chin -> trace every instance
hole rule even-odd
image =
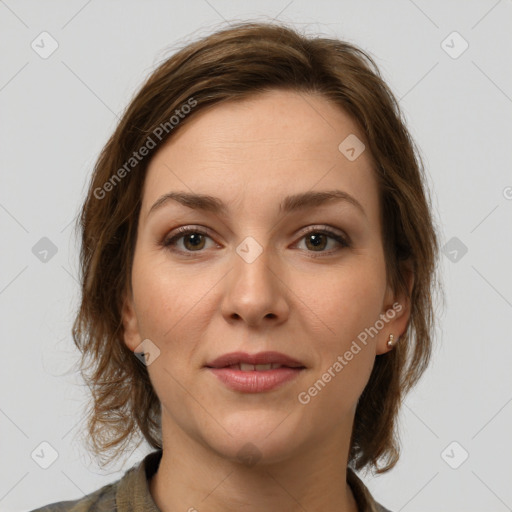
[[[223,418],[222,424],[226,430],[216,430],[215,440],[204,438],[206,443],[220,456],[228,460],[250,467],[275,463],[285,460],[293,455],[293,453],[299,451],[303,439],[297,439],[299,432],[304,433],[289,422],[291,415],[287,417],[287,413],[283,412],[277,416],[275,412],[267,415],[260,410],[252,413],[246,412]]]

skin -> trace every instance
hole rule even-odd
[[[407,297],[395,294],[387,284],[381,235],[378,192],[369,151],[365,151],[354,161],[349,161],[337,147],[351,133],[364,141],[364,136],[349,115],[322,97],[288,91],[269,91],[239,102],[229,102],[197,113],[151,160],[145,181],[132,274],[132,293],[127,294],[123,314],[125,344],[133,351],[147,338],[159,348],[161,354],[148,366],[149,376],[162,405],[163,458],[157,472],[150,482],[150,491],[160,510],[243,511],[317,510],[354,512],[358,509],[345,476],[356,403],[369,379],[376,356],[388,351],[389,334],[399,337],[406,329],[410,309]],[[220,355],[238,350],[254,353],[275,349],[300,361],[307,367],[298,378],[272,391],[250,394],[230,390],[203,366]],[[403,307],[323,389],[306,406],[298,401],[299,392],[307,391],[364,330],[376,322],[396,301]],[[341,189],[360,201],[366,214],[347,202],[332,202],[302,211],[281,215],[277,206],[289,193]],[[229,210],[225,217],[189,208],[173,201],[148,216],[149,209],[161,195],[171,191],[202,193],[220,198]],[[161,244],[181,226],[208,227],[210,234],[204,237],[181,236],[173,250]],[[325,224],[350,237],[351,247],[343,247],[334,239],[325,237],[314,245],[310,234]],[[259,243],[263,251],[251,264],[237,255],[236,248],[249,235]],[[256,465],[242,461],[238,451],[251,442],[258,459]]]

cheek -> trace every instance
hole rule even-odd
[[[165,406],[168,402],[179,408],[182,401],[182,383],[186,382],[191,369],[193,356],[205,327],[194,321],[204,303],[200,300],[204,293],[204,289],[198,285],[197,279],[192,279],[171,269],[168,263],[158,261],[154,256],[141,254],[134,259],[132,281],[140,338],[151,340],[159,350],[158,355],[148,367],[149,376],[156,393]]]
[[[370,376],[375,360],[375,345],[377,338],[368,334],[368,329],[375,325],[381,312],[385,283],[384,267],[376,260],[360,258],[352,266],[348,264],[332,273],[326,274],[320,279],[311,282],[309,297],[303,299],[305,303],[314,298],[315,312],[328,329],[324,327],[322,336],[316,337],[315,347],[319,361],[318,370],[311,379],[312,393],[323,396],[315,401],[319,406],[323,404],[328,407],[335,406],[342,406],[341,411],[354,407]]]
[[[187,278],[183,274],[172,269],[166,260],[148,253],[142,253],[135,256],[132,275],[133,294],[136,299],[137,313],[141,335],[151,339],[157,340],[162,344],[173,336],[204,292],[204,284],[200,284],[200,279]]]
[[[377,260],[367,260],[360,258],[358,262],[355,257],[352,265],[348,264],[326,274],[321,278],[311,282],[309,298],[305,298],[304,302],[310,301],[315,304],[315,311],[323,322],[328,328],[329,337],[337,347],[341,349],[361,332],[373,325],[378,318],[382,308],[382,301],[385,291],[385,278],[383,266]]]
[[[207,273],[195,269],[176,271],[165,257],[156,256],[148,251],[139,253],[134,260],[132,282],[136,306],[140,339],[150,339],[159,349],[159,359],[148,370],[157,390],[161,384],[166,388],[171,379],[170,374],[181,382],[186,381],[194,367],[199,364],[197,354],[205,344],[211,318],[216,306],[212,300],[213,294],[207,293],[219,279],[213,272]]]
[[[318,363],[298,395],[299,402],[305,406],[310,413],[311,418],[322,415],[326,417],[326,429],[343,421],[347,414],[355,411],[360,396],[369,380],[375,361],[376,351],[375,338],[368,337],[364,338],[366,327],[373,325],[379,313],[378,296],[373,285],[360,283],[352,288],[346,280],[341,283],[347,285],[332,289],[330,294],[323,297],[323,320],[329,327],[328,335],[315,338],[315,349]]]

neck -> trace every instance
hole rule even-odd
[[[263,457],[255,464],[241,462],[228,459],[187,435],[171,421],[167,422],[162,411],[163,452],[158,470],[150,482],[150,493],[161,512],[187,511],[234,512],[242,509],[246,512],[258,512],[262,510],[273,512],[285,510],[291,511],[320,510],[327,512],[357,512],[358,508],[350,487],[346,481],[346,476],[350,430],[342,437],[338,431],[331,436],[336,442],[325,442],[325,438],[311,442],[311,446],[304,446],[293,456],[270,462]],[[340,443],[340,437],[346,440]]]

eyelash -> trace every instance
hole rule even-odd
[[[193,256],[194,253],[200,253],[203,251],[183,251],[175,249],[175,242],[188,234],[199,234],[211,238],[208,233],[208,232],[203,229],[194,227],[179,227],[176,234],[169,238],[165,238],[161,243],[162,246],[173,252],[177,252],[183,254],[187,254],[187,257]],[[325,226],[321,228],[314,228],[307,232],[302,234],[300,240],[311,234],[322,234],[337,241],[341,245],[341,249],[351,247],[349,240]],[[311,257],[321,257],[326,255],[330,255],[337,250],[336,249],[329,251],[321,251],[317,254],[313,251],[306,251],[311,253]]]

